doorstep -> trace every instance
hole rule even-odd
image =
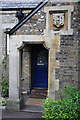
[[[21,111],[25,112],[23,111],[28,112],[34,112],[32,113],[37,112],[39,112],[37,113],[41,112],[45,111],[44,110],[42,106],[29,105],[25,105],[23,109],[19,111]]]

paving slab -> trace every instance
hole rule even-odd
[[[36,113],[34,112],[38,113],[42,113],[44,110],[42,106],[29,105],[25,105],[25,107],[20,111],[32,112],[33,112]]]
[[[16,112],[18,111],[13,111],[3,110],[2,113],[2,117],[3,119],[1,120],[18,120],[16,119],[21,120],[25,120],[30,119],[28,120],[32,119],[31,120],[33,119],[36,120],[37,118],[37,120],[41,119],[42,120],[42,113],[40,112],[32,112],[22,111]]]

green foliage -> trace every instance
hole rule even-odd
[[[3,68],[2,77],[2,82],[1,80],[2,86],[2,97],[8,97],[9,85],[6,79],[5,73],[6,67],[6,59],[7,61],[6,55],[2,60],[2,70]]]
[[[9,85],[6,81],[4,77],[3,76],[2,83],[2,96],[4,97],[8,97]]]
[[[7,98],[5,98],[1,97],[0,100],[1,106],[6,106],[6,102]]]
[[[7,58],[5,56],[2,60],[2,78],[1,82],[2,90],[2,97],[0,97],[0,103],[3,107],[4,106],[6,105],[6,101],[9,95],[8,90],[9,92],[9,84],[7,78],[5,74],[6,67],[7,65],[7,61],[6,63]]]
[[[56,120],[56,119],[60,120],[69,119],[74,119],[78,120],[79,118],[79,113],[80,111],[79,106],[80,98],[79,93],[80,95],[80,90],[76,90],[73,86],[69,87],[70,86],[65,86],[63,90],[59,91],[60,98],[61,99],[57,100],[54,101],[50,99],[52,98],[49,98],[45,99],[43,104],[44,110],[43,114],[45,115],[41,116],[47,120],[51,119]]]
[[[80,49],[79,48],[78,53],[80,53]]]
[[[2,60],[2,67],[5,68],[6,68],[6,59],[8,58],[4,57]]]

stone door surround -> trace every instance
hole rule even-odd
[[[25,43],[28,44],[43,44],[46,49],[48,49],[49,53],[48,60],[48,65],[49,63],[48,68],[48,96],[52,98],[53,99],[55,99],[55,91],[58,90],[59,86],[59,80],[57,79],[55,79],[55,68],[59,66],[59,62],[56,59],[56,52],[59,51],[59,46],[60,36],[58,35],[54,36],[54,35],[48,40],[47,40],[45,35],[12,35],[11,37],[10,35],[9,45],[10,49],[9,54],[9,99],[7,101],[7,109],[20,110],[21,104],[23,104],[23,99],[21,95],[21,89],[20,85],[21,79],[21,71],[20,60],[21,62],[20,57],[20,49],[22,49],[23,48]]]

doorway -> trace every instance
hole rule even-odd
[[[32,48],[32,60],[31,65],[32,63],[31,68],[31,88],[48,88],[48,50],[45,49],[43,45],[39,44],[35,45],[33,45]]]

